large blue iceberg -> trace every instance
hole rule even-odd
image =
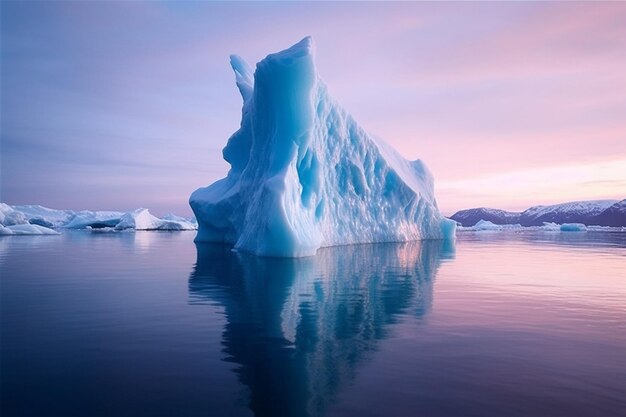
[[[434,195],[432,175],[421,160],[408,161],[383,141],[366,133],[351,116],[328,95],[326,86],[318,77],[315,66],[313,40],[308,36],[289,49],[270,55],[258,63],[254,72],[242,58],[231,55],[231,64],[236,76],[236,83],[244,101],[240,129],[232,135],[223,151],[224,158],[232,166],[227,176],[207,187],[196,190],[190,197],[190,203],[198,222],[197,242],[223,242],[233,244],[236,249],[264,256],[295,257],[315,255],[317,248],[357,243],[394,242],[427,239],[454,239],[455,222],[444,218],[438,210]]]

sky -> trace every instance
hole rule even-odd
[[[330,93],[367,131],[385,139],[409,159],[423,159],[434,174],[438,205],[446,215],[461,209],[481,206],[520,210],[532,205],[601,198],[626,199],[626,3],[482,2],[447,3],[273,2],[25,2],[1,1],[0,201],[12,204],[41,204],[52,208],[129,210],[145,206],[155,213],[191,214],[187,201],[191,192],[224,176],[229,170],[220,153],[228,138],[239,126],[242,105],[228,58],[234,52],[254,64],[268,54],[287,48],[309,34],[316,40],[316,66]]]

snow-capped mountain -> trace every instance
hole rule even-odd
[[[497,209],[481,208],[462,210],[449,217],[467,227],[472,226],[481,220],[488,221],[495,224],[519,224],[523,226],[540,226],[546,223],[580,223],[588,225],[613,226],[626,226],[626,199],[621,201],[615,200],[576,201],[552,205],[542,205],[534,206],[522,212],[511,212]]]
[[[600,225],[611,226],[626,226],[626,199],[624,199],[615,203],[599,214],[593,219]]]
[[[491,222],[495,224],[519,224],[520,212],[511,212],[499,209],[486,208],[473,208],[459,211],[449,218],[456,221],[465,227],[473,226],[482,220]]]
[[[576,223],[591,224],[592,219],[617,202],[616,200],[593,200],[591,201],[578,201],[546,206],[535,206],[528,209],[521,213],[520,222],[521,226],[536,226],[541,225],[545,222],[551,222],[560,224],[565,223]]]

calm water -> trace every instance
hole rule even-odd
[[[461,234],[455,247],[437,242],[354,246],[321,250],[316,258],[294,260],[257,258],[232,252],[220,245],[194,245],[192,232],[166,233],[146,232],[107,234],[68,232],[58,236],[0,238],[1,306],[1,416],[112,416],[135,415],[168,416],[612,416],[626,415],[626,233],[485,233]]]

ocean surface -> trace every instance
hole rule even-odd
[[[0,237],[0,380],[2,416],[361,416],[626,416],[626,233],[461,232],[455,245],[437,242],[345,246],[320,250],[316,257],[296,260],[260,258],[234,252],[222,245],[193,244],[194,232],[91,233],[86,231],[66,231],[61,236]]]

